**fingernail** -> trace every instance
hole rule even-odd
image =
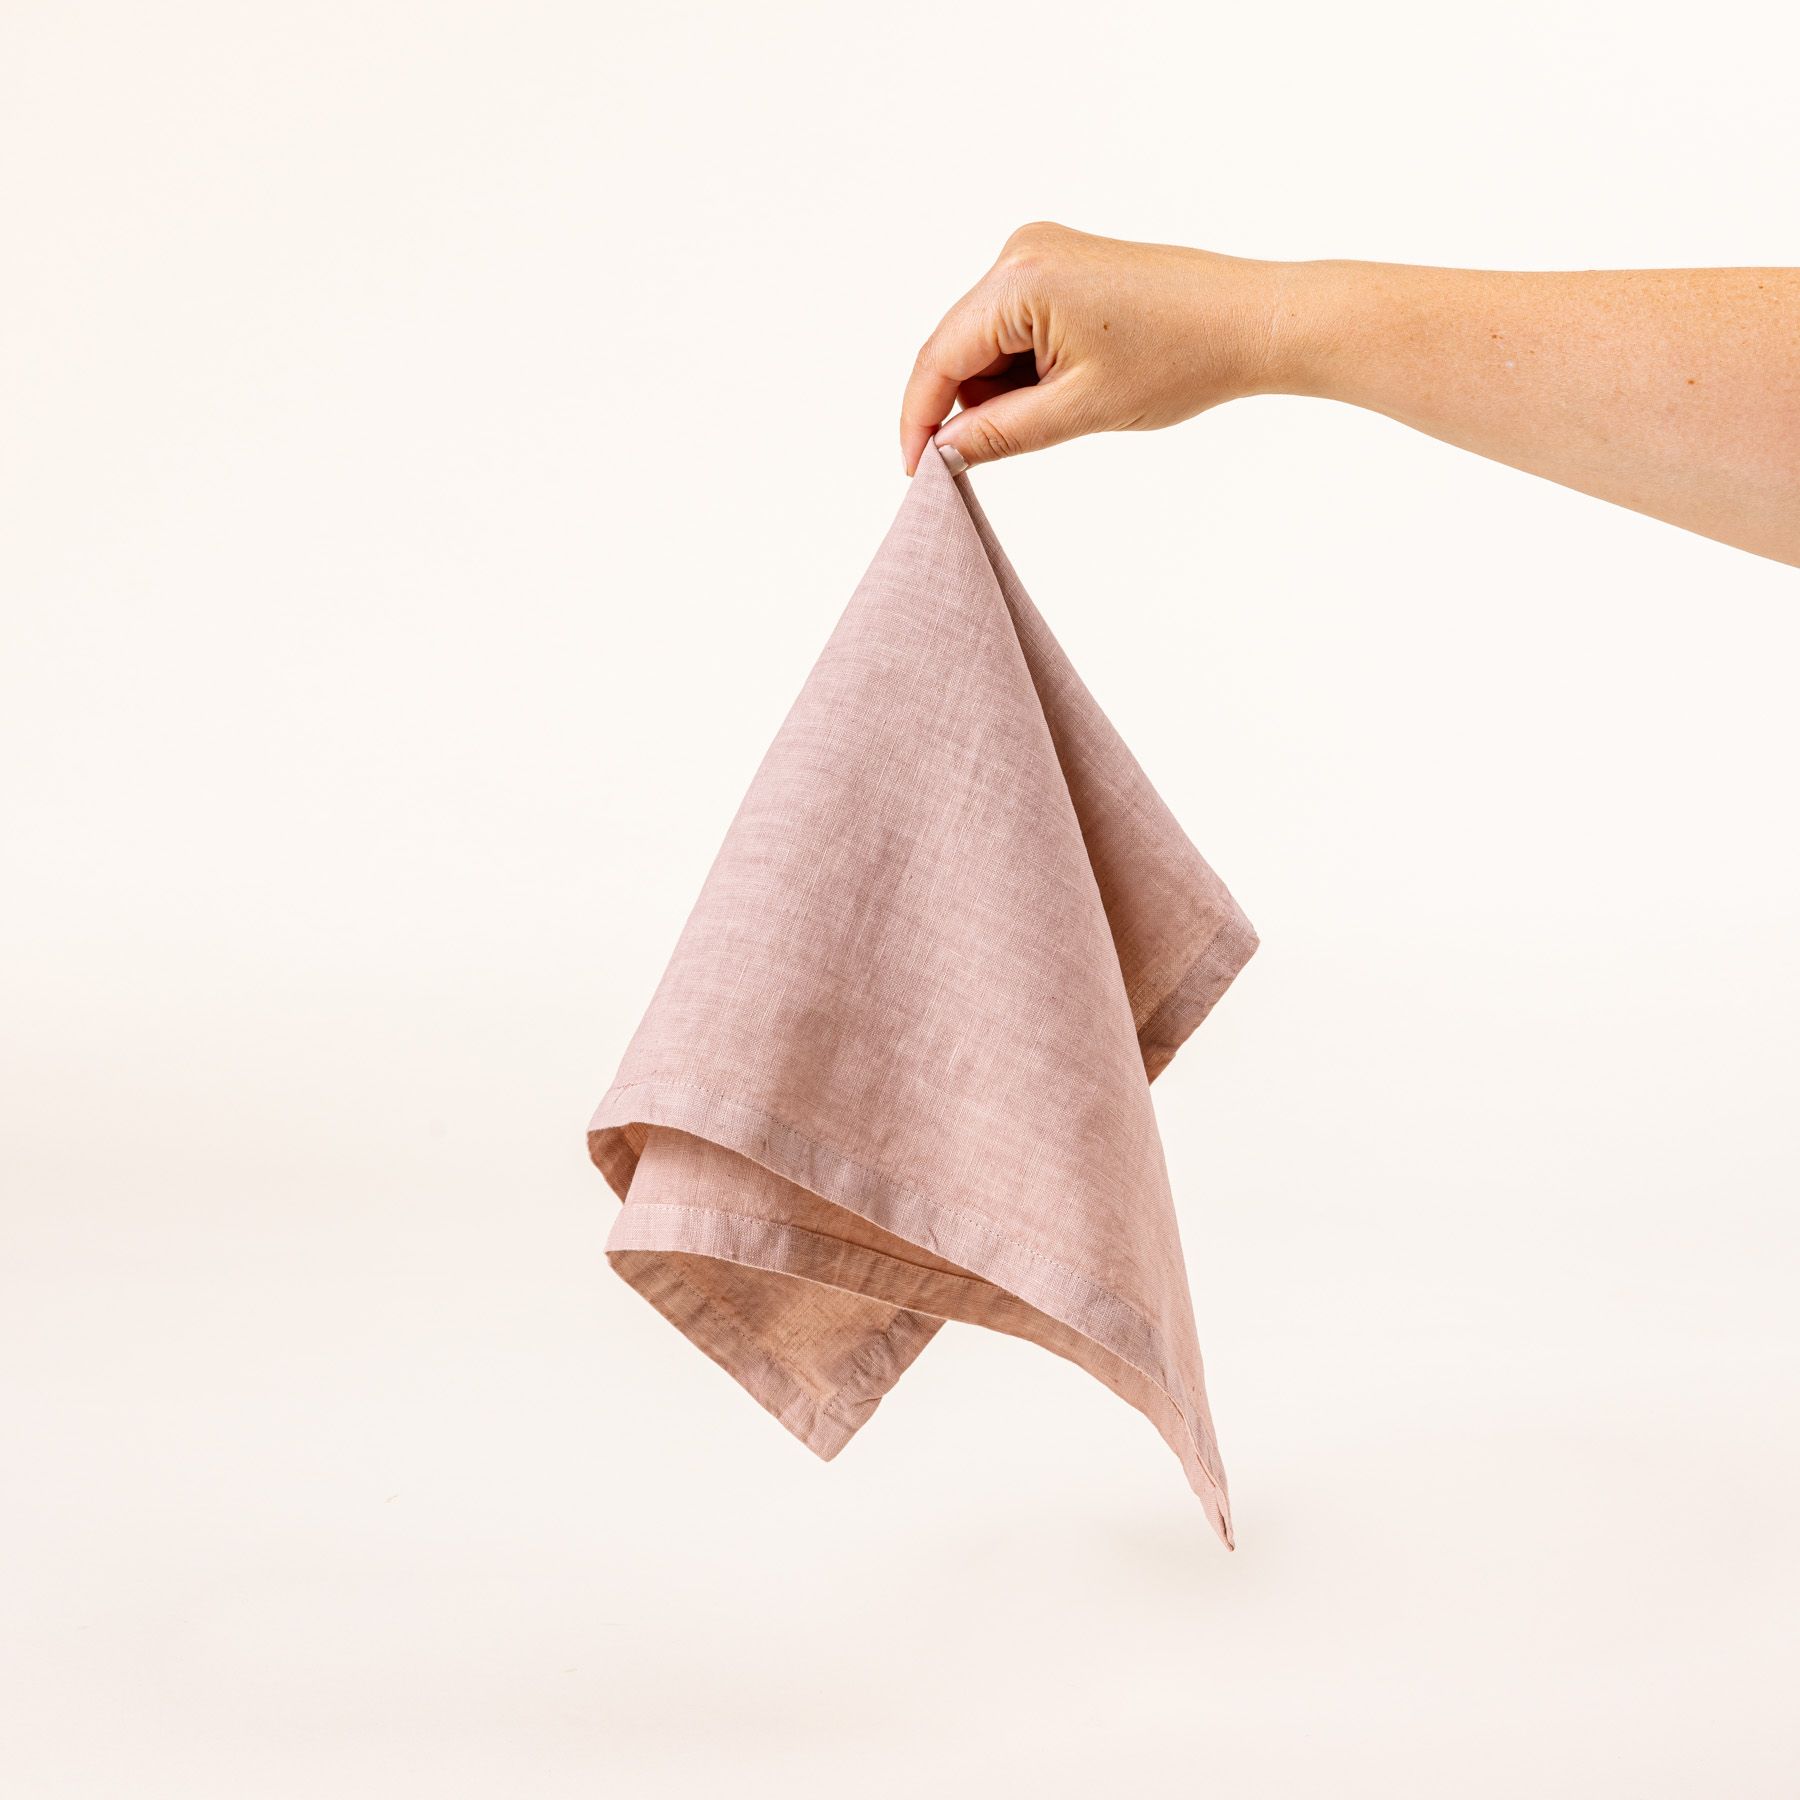
[[[939,444],[938,449],[943,461],[953,476],[959,476],[966,473],[968,465],[963,457],[954,446]]]

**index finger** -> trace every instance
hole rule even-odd
[[[980,286],[952,308],[919,351],[902,400],[900,432],[905,472],[911,475],[927,442],[950,412],[963,382],[999,372],[1013,356],[1033,348],[1028,335],[1016,342],[994,306],[987,303]]]

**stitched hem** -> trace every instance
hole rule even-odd
[[[650,1126],[680,1130],[740,1154],[820,1197],[962,1268],[1076,1335],[1143,1380],[1121,1380],[1074,1343],[1056,1350],[1093,1372],[1152,1420],[1176,1454],[1223,1541],[1232,1546],[1228,1493],[1201,1392],[1185,1393],[1161,1334],[1135,1307],[1063,1263],[1011,1240],[979,1215],[937,1202],[756,1108],[721,1092],[673,1079],[644,1079],[615,1088],[603,1099],[589,1126],[590,1156],[623,1201]],[[943,1317],[965,1316],[934,1304],[920,1308]],[[1014,1333],[1043,1342],[1043,1333],[1023,1330]],[[974,1321],[1009,1330],[994,1317]],[[626,1206],[625,1215],[654,1209]],[[770,1225],[771,1235],[791,1229]]]
[[[1226,918],[1164,998],[1158,1002],[1137,1031],[1148,1080],[1155,1081],[1190,1035],[1198,1028],[1259,947],[1259,939],[1247,919],[1240,915]]]
[[[1221,1538],[1232,1543],[1226,1502],[1198,1455],[1182,1411],[1152,1380],[1096,1343],[987,1281],[907,1263],[863,1246],[766,1219],[685,1204],[633,1202],[622,1208],[608,1241],[608,1259],[637,1287],[639,1275],[655,1269],[679,1281],[678,1266],[684,1259],[726,1261],[887,1302],[900,1308],[894,1325],[856,1363],[868,1365],[884,1393],[944,1319],[990,1328],[1035,1343],[1092,1374],[1149,1419],[1176,1454]],[[790,1377],[766,1382],[760,1345],[746,1358],[741,1333],[730,1347],[745,1373],[702,1343],[772,1413],[810,1445],[814,1439],[793,1418]],[[886,1378],[887,1339],[905,1321],[922,1321],[930,1330],[904,1355]],[[859,1428],[876,1404],[871,1400],[851,1428]],[[718,1335],[717,1318],[702,1321],[709,1334]]]
[[[708,1254],[695,1248],[681,1255],[643,1254],[652,1246],[609,1241],[606,1255],[617,1273],[820,1459],[832,1461],[873,1413],[882,1398],[940,1328],[943,1320],[896,1310],[888,1326],[848,1358],[834,1386],[822,1395],[744,1326],[726,1302],[682,1271],[683,1261]],[[635,1206],[621,1214],[621,1220],[631,1213],[653,1209]]]

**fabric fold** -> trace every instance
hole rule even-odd
[[[898,515],[752,781],[649,1007],[589,1128],[590,1154],[623,1203],[606,1245],[616,1271],[822,1458],[836,1455],[947,1319],[1031,1340],[1085,1368],[1149,1418],[1173,1450],[1225,1543],[1232,1543],[1226,1481],[1213,1435],[1183,1256],[1149,1087],[1256,949],[1252,926],[1157,795],[1034,609],[967,484],[928,447]]]

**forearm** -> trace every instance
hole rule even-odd
[[[1245,395],[1278,391],[1328,397],[1370,409],[1482,455],[1781,561],[1800,565],[1800,268],[1505,274],[1341,261],[1275,264],[1175,246],[1114,241],[1039,221],[1012,233],[991,271],[947,314],[920,351],[902,401],[901,454],[910,473],[931,436],[959,464],[990,462],[1098,431],[1163,428]]]
[[[1778,560],[1800,565],[1800,269],[1757,269],[1552,273],[1500,273],[1323,261],[1282,269],[1270,335],[1270,389],[1333,398],[1376,411],[1470,451]]]

